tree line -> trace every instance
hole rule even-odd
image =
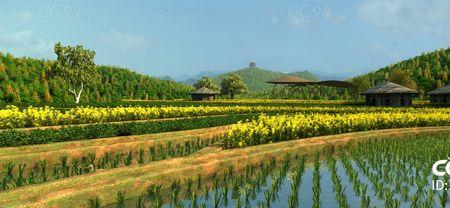
[[[72,104],[78,99],[81,103],[104,102],[111,102],[126,99],[140,99],[144,100],[157,99],[173,99],[188,98],[192,87],[177,83],[173,81],[162,80],[145,75],[139,74],[131,70],[113,66],[99,66],[94,64],[92,60],[95,53],[78,46],[72,47],[67,46],[55,45],[55,52],[58,56],[58,60],[42,60],[25,57],[15,57],[11,54],[6,54],[0,53],[0,104],[32,105],[47,104],[59,105]],[[80,81],[84,80],[82,93],[80,93]],[[81,59],[83,63],[74,64],[73,60]]]
[[[446,48],[427,53],[424,53],[418,56],[393,64],[389,65],[378,70],[364,75],[358,76],[352,79],[352,82],[357,85],[359,90],[362,91],[384,81],[391,81],[411,88],[416,89],[420,92],[420,96],[423,98],[425,93],[434,89],[442,87],[449,84],[450,48]]]

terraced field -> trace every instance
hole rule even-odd
[[[328,206],[337,204],[341,207],[393,205],[399,200],[399,191],[405,187],[415,191],[418,186],[427,190],[431,187],[422,187],[423,176],[430,174],[420,167],[420,175],[411,180],[422,180],[402,185],[400,189],[391,189],[393,200],[388,200],[383,196],[360,192],[360,182],[353,196],[349,190],[355,189],[353,183],[340,182],[346,177],[341,170],[346,169],[341,153],[350,154],[353,150],[348,148],[362,142],[379,141],[411,141],[424,142],[427,138],[440,144],[444,144],[450,133],[449,108],[432,108],[428,106],[413,108],[382,108],[345,105],[315,104],[309,103],[292,107],[277,104],[257,106],[257,101],[247,101],[252,105],[245,105],[235,112],[229,107],[220,106],[194,107],[136,108],[138,112],[163,112],[173,118],[153,118],[158,114],[149,113],[149,117],[137,115],[131,106],[124,114],[118,109],[87,108],[75,110],[65,115],[77,115],[67,125],[51,126],[40,124],[51,124],[37,116],[16,110],[10,115],[21,114],[24,123],[15,123],[21,128],[7,128],[0,131],[0,164],[0,207],[209,207],[269,207]],[[370,192],[379,193],[379,189],[371,186],[380,186],[387,191],[396,175],[384,176],[365,176],[364,180],[357,178],[354,174],[369,174],[361,171],[349,174],[352,180],[361,180],[370,185]],[[433,199],[432,205],[446,204],[445,191],[436,191],[432,196],[416,198],[421,202]],[[313,188],[312,192],[304,190],[300,183],[300,166],[304,166],[306,187]],[[31,111],[52,118],[54,111],[33,109]],[[402,206],[415,204],[409,193],[407,199],[402,199]],[[91,120],[85,110],[102,112]],[[287,164],[287,154],[295,158],[296,164]],[[425,151],[413,142],[404,142],[420,151]],[[293,193],[314,193],[296,199]],[[362,155],[352,155],[352,160],[355,164]],[[103,112],[115,112],[112,118]],[[321,173],[330,177],[321,181]],[[438,156],[430,154],[428,162]],[[2,117],[6,121],[13,121],[11,117]],[[436,146],[437,150],[445,150],[445,147]],[[65,124],[56,118],[56,124]],[[331,199],[323,195],[336,195]],[[143,121],[137,118],[152,118]],[[334,185],[324,187],[326,183]],[[243,188],[237,184],[246,184]]]
[[[222,126],[210,128],[170,132],[155,134],[151,134],[128,136],[122,136],[98,139],[91,140],[73,141],[39,145],[15,147],[0,148],[0,160],[4,163],[14,162],[17,163],[26,163],[31,164],[45,159],[49,165],[58,163],[60,157],[65,156],[70,158],[79,157],[93,153],[97,155],[102,155],[107,152],[120,153],[124,153],[130,151],[136,152],[140,149],[147,149],[153,146],[165,145],[170,142],[174,144],[182,143],[199,139],[211,139],[214,137],[218,137],[229,131],[230,126]]]

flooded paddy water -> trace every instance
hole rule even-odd
[[[441,190],[433,190],[432,183],[439,180],[444,182],[448,181],[448,177],[433,176],[432,165],[438,160],[446,159],[450,148],[447,144],[450,138],[448,134],[426,134],[393,138],[374,138],[342,146],[334,146],[326,147],[315,153],[306,155],[299,152],[291,152],[277,158],[261,161],[256,165],[246,165],[237,172],[233,166],[223,167],[223,172],[218,172],[208,177],[199,175],[195,178],[187,178],[181,181],[173,181],[169,188],[161,189],[160,184],[155,184],[148,188],[147,193],[135,198],[126,198],[126,191],[118,195],[116,204],[109,206],[138,207],[290,207],[438,207],[450,204],[447,191]]]

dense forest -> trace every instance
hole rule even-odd
[[[214,78],[217,84],[220,84],[221,80],[230,73],[234,73],[240,75],[243,79],[243,81],[246,85],[250,93],[258,93],[266,90],[270,90],[273,85],[266,83],[266,81],[277,78],[281,76],[288,75],[298,76],[304,79],[314,81],[318,80],[317,76],[307,71],[298,72],[286,73],[271,71],[255,67],[246,68],[231,72],[220,75]]]
[[[382,68],[378,70],[352,79],[355,84],[360,83],[366,83],[361,86],[363,88],[367,88],[386,80],[399,79],[397,78],[393,78],[394,74],[397,76],[401,70],[406,77],[399,80],[406,80],[406,83],[399,83],[415,88],[420,91],[422,98],[425,93],[434,89],[447,85],[449,82],[450,52],[450,48],[446,49],[442,49],[427,53],[424,53],[420,55]]]
[[[55,62],[51,60],[41,60],[24,57],[17,58],[10,54],[4,54],[0,53],[0,104],[32,105],[47,104],[60,105],[73,104],[74,100],[73,96],[68,92],[68,88],[64,83],[61,77],[52,76],[49,72]],[[168,99],[187,98],[192,87],[181,84],[171,81],[162,80],[139,74],[130,70],[117,67],[107,66],[97,66],[98,75],[93,82],[88,84],[82,94],[81,103],[104,102],[109,102],[124,99]]]

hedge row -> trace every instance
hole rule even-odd
[[[116,123],[112,123],[94,124],[82,126],[69,126],[58,129],[39,129],[27,131],[21,130],[4,130],[0,132],[0,147],[8,147],[30,145],[69,141],[83,140],[120,136],[136,135],[154,133],[194,129],[233,124],[244,120],[253,118],[256,115],[228,115],[230,116],[216,117],[190,118],[175,120],[158,121],[138,122]]]

